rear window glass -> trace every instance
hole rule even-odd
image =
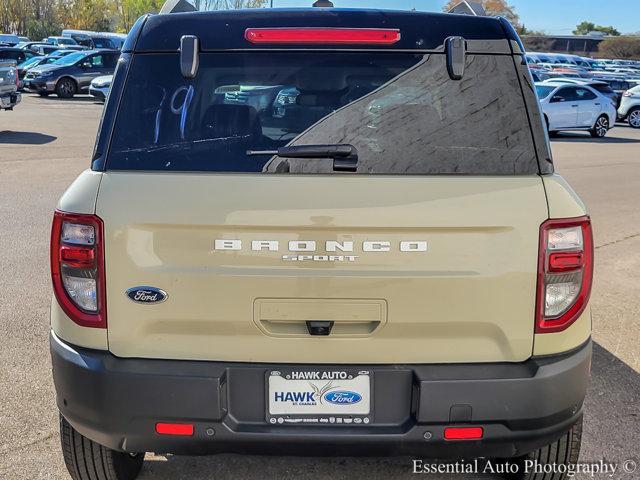
[[[268,153],[285,146],[351,144],[357,153],[357,174],[530,174],[538,172],[537,161],[513,59],[509,56],[491,55],[468,55],[464,79],[456,82],[448,77],[445,55],[386,52],[316,52],[201,53],[197,77],[189,81],[180,75],[178,54],[138,54],[134,56],[114,127],[107,162],[107,169],[271,173],[333,173],[333,160],[326,158],[284,158]]]
[[[547,97],[556,87],[547,86],[541,85],[536,85],[536,90],[539,97],[539,98],[543,99]]]

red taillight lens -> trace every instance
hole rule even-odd
[[[445,440],[477,440],[483,438],[483,428],[479,427],[448,427],[444,429],[444,436]]]
[[[549,256],[549,261],[548,263],[550,272],[555,272],[572,271],[581,268],[583,264],[583,252],[568,252],[566,253],[551,253]]]
[[[342,44],[353,45],[357,44],[378,45],[389,45],[397,43],[401,38],[399,29],[333,28],[250,28],[245,30],[245,40],[255,44]]]
[[[95,251],[93,247],[67,246],[63,244],[60,248],[60,262],[74,268],[92,268],[95,263]]]
[[[576,321],[587,305],[591,290],[593,270],[593,238],[591,224],[588,216],[570,219],[547,220],[540,228],[540,237],[536,315],[536,333],[551,333],[563,331]]]
[[[104,265],[103,222],[98,216],[86,214],[78,214],[56,211],[54,215],[51,237],[51,272],[54,293],[60,306],[70,319],[82,326],[98,328],[106,328],[106,297]]]
[[[192,436],[194,433],[194,426],[191,424],[185,424],[163,423],[157,423],[155,427],[156,433],[164,435]]]

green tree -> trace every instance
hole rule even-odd
[[[257,8],[263,7],[268,0],[192,0],[196,8],[206,10],[227,10],[234,9]]]
[[[161,8],[165,0],[111,0],[114,4],[114,8],[117,14],[117,19],[115,29],[119,32],[127,33],[131,28],[137,19],[141,16],[148,13],[157,13]]]
[[[584,21],[577,25],[575,30],[573,30],[573,35],[586,35],[592,32],[601,32],[608,35],[615,36],[619,36],[622,34],[612,26],[602,26],[594,24],[593,22]]]
[[[517,29],[521,27],[519,16],[517,14],[514,7],[504,0],[473,0],[477,3],[480,3],[489,16],[501,16],[505,18]],[[461,0],[449,0],[443,8],[443,11],[447,12],[461,2]]]

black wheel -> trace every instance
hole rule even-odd
[[[640,107],[636,107],[636,108],[631,109],[628,114],[627,120],[629,125],[633,128],[640,128]]]
[[[606,115],[602,115],[598,117],[593,127],[590,131],[591,136],[595,138],[604,138],[609,129],[609,120]]]
[[[575,471],[575,466],[578,461],[581,446],[582,434],[582,416],[579,421],[562,437],[557,441],[525,456],[515,459],[515,462],[518,466],[518,474],[505,475],[505,478],[521,480],[565,480],[569,478],[566,471]],[[526,470],[526,461],[532,462],[539,467],[536,469],[532,469]],[[556,465],[555,469],[551,470],[552,465]],[[547,470],[544,465],[550,466]],[[511,463],[515,463],[512,458]]]
[[[72,480],[134,480],[138,475],[142,467],[144,459],[144,453],[132,454],[115,451],[96,443],[77,432],[64,418],[60,415],[60,428],[61,444],[65,463]]]
[[[49,93],[47,92],[38,92],[38,95],[42,97],[48,97],[49,95]]]
[[[72,79],[68,78],[61,78],[57,83],[55,89],[56,95],[61,98],[72,98],[75,94],[77,90],[76,84]]]

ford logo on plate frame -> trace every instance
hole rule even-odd
[[[128,289],[125,293],[128,298],[135,303],[148,304],[157,304],[166,301],[168,296],[166,292],[158,288],[149,286],[136,286]]]
[[[332,404],[339,405],[350,405],[358,403],[362,400],[362,396],[358,393],[351,391],[341,390],[329,392],[324,395],[324,400]]]

